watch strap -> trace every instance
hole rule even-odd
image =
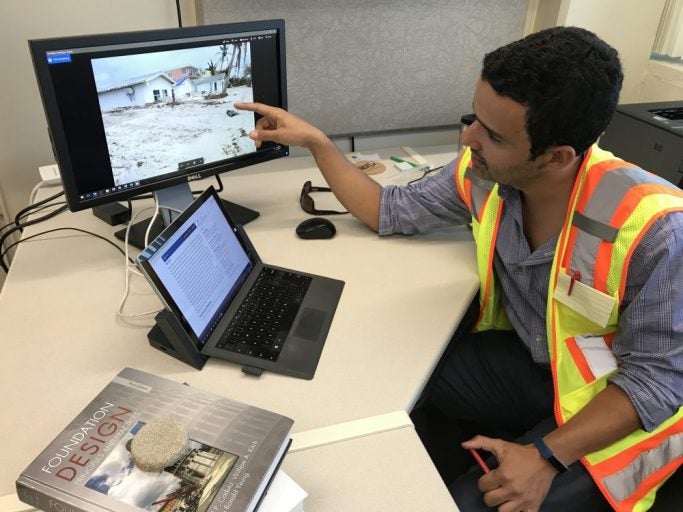
[[[542,457],[552,464],[560,473],[564,473],[571,470],[570,468],[558,459],[544,441],[542,437],[540,435],[534,439],[534,444],[538,450]]]

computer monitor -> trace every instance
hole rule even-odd
[[[160,204],[182,209],[193,199],[188,182],[288,155],[289,147],[265,142],[259,149],[247,135],[255,126],[257,114],[236,110],[233,105],[236,101],[255,101],[286,108],[285,20],[269,20],[184,28],[32,40],[29,44],[53,148],[60,172],[69,209],[77,211],[131,198],[147,192],[154,192]],[[258,212],[227,205],[239,224],[257,216]],[[171,215],[166,211],[165,220],[170,223]]]

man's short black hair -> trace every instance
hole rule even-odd
[[[554,27],[530,35],[487,54],[484,59],[481,76],[499,95],[508,97],[527,107],[526,127],[531,143],[531,160],[535,159],[549,147],[557,145],[568,145],[573,147],[577,154],[581,154],[593,144],[606,128],[616,108],[623,79],[623,75],[617,51],[611,47],[591,32],[577,27]]]

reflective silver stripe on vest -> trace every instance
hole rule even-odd
[[[579,271],[581,275],[581,282],[589,286],[593,286],[593,280],[595,261],[599,244],[604,240],[612,243],[616,238],[618,230],[609,226],[610,220],[629,189],[636,185],[655,181],[655,176],[648,174],[637,168],[631,167],[621,167],[605,173],[589,199],[583,213],[574,212],[573,223],[579,230],[572,256],[571,271]],[[658,178],[663,184],[667,182]]]
[[[596,237],[611,243],[615,241],[619,230],[606,224],[587,217],[579,212],[575,212],[573,217],[572,224],[581,230]]]
[[[472,184],[471,190],[472,216],[478,220],[480,219],[479,213],[484,202],[495,185],[494,182],[482,179],[478,176],[468,167],[465,172],[465,178],[470,180]]]
[[[644,479],[670,462],[679,457],[683,456],[683,434],[677,434],[668,438],[660,445],[642,454],[635,459],[624,469],[614,474],[604,478],[602,480],[607,489],[617,502],[624,500],[633,494]]]
[[[576,345],[578,346],[595,378],[597,379],[604,375],[617,369],[617,360],[611,349],[607,344],[603,336],[585,334],[587,335],[579,335],[575,336]]]

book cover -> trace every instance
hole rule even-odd
[[[255,510],[288,448],[293,421],[285,416],[130,368],[123,369],[22,473],[16,483],[18,498],[37,508],[52,512],[102,511],[137,512],[144,510],[155,512],[231,512]],[[134,465],[129,450],[134,436],[146,423],[159,418],[173,418],[187,429],[189,443],[178,461],[158,472],[143,471]]]

